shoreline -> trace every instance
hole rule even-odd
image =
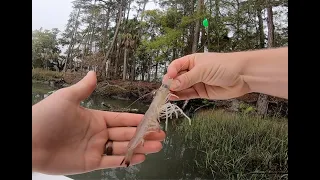
[[[98,81],[97,86],[93,93],[93,94],[109,98],[120,100],[129,100],[134,101],[140,98],[139,101],[143,103],[150,104],[152,101],[152,96],[143,96],[159,88],[161,84],[160,82],[132,81],[112,80],[108,80],[106,81]],[[252,113],[256,111],[255,107],[258,99],[259,93],[250,93],[238,98],[227,100],[216,100],[194,99],[190,100],[184,111],[189,115],[193,114],[197,111],[210,108],[225,109],[232,112],[241,112]],[[84,77],[86,73],[74,73],[67,72],[64,74],[60,72],[41,70],[32,70],[32,83],[39,83],[43,84],[48,85],[53,88],[58,89],[70,86],[76,83]],[[287,117],[288,101],[284,99],[269,96],[268,116]],[[177,101],[177,105],[182,108],[184,101]]]

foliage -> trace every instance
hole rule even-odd
[[[58,46],[57,36],[59,32],[59,30],[55,28],[51,30],[43,30],[42,28],[39,30],[34,30],[32,33],[32,61],[33,67],[46,67],[46,65],[49,60],[56,61],[58,60],[59,56],[59,54],[61,51]]]
[[[45,70],[41,68],[34,68],[36,69],[32,69],[32,79],[38,80],[40,81],[44,81],[55,80],[63,78],[63,73],[54,71]]]

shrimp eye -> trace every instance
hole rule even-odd
[[[163,87],[167,89],[169,88],[167,84],[162,84],[162,88]]]
[[[151,92],[152,96],[155,96],[156,92],[156,90],[154,90]]]

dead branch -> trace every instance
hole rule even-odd
[[[115,87],[120,89],[126,91],[126,89],[122,87],[117,85],[113,85],[106,81],[103,83],[101,83],[101,88],[105,88],[104,89],[109,86],[111,87]]]

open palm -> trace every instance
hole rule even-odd
[[[89,72],[87,76],[79,82],[71,87],[60,89],[45,99],[36,104],[32,108],[32,126],[33,130],[32,134],[33,170],[36,171],[49,174],[73,174],[86,172],[94,170],[106,168],[119,167],[126,151],[127,144],[134,135],[136,128],[143,116],[139,114],[123,113],[119,115],[119,113],[94,110],[85,108],[80,106],[80,102],[88,97],[92,92],[96,85],[96,78],[94,72]],[[161,151],[162,145],[160,141],[166,137],[162,130],[160,133],[155,132],[148,135],[144,146],[139,146],[136,150],[132,160],[132,164],[141,163],[145,158],[145,154]],[[108,155],[104,155],[106,144],[108,140],[112,143],[112,154]]]

